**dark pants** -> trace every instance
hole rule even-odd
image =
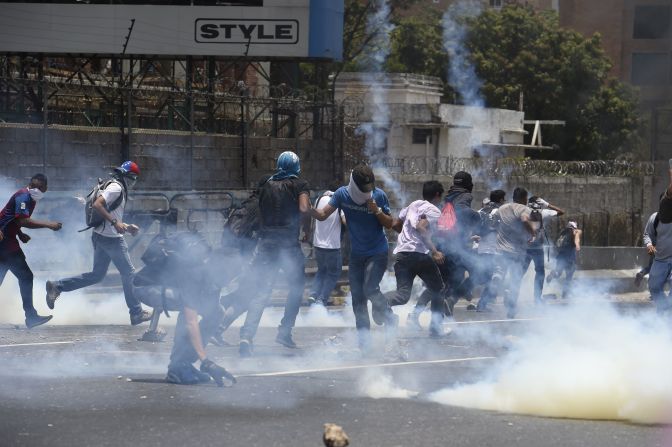
[[[341,274],[342,268],[342,258],[340,249],[326,249],[315,247],[314,254],[318,269],[311,289],[310,295],[326,305],[331,294]]]
[[[562,293],[563,299],[569,295],[571,284],[576,268],[576,255],[573,250],[570,252],[559,252],[556,258],[556,262],[555,269],[551,272],[551,277],[558,278],[565,272],[565,279],[562,286]]]
[[[494,296],[491,295],[493,291],[488,286],[491,279],[494,273],[496,257],[496,255],[494,254],[483,253],[478,255],[478,276],[475,284],[484,285],[477,307],[477,310],[486,310],[488,305],[489,304],[496,299],[496,295]]]
[[[258,243],[246,274],[240,279],[240,286],[234,297],[226,300],[232,304],[226,309],[221,325],[221,330],[226,330],[243,312],[248,311],[244,324],[240,330],[240,338],[252,341],[255,335],[265,308],[270,301],[272,289],[280,270],[283,271],[289,290],[283,318],[280,325],[280,329],[289,331],[293,328],[298,314],[303,296],[305,281],[304,267],[305,259],[298,242],[288,245],[288,241],[280,241],[273,239],[260,239]],[[246,301],[245,295],[250,296]]]
[[[416,276],[420,277],[426,285],[431,304],[432,316],[430,330],[439,331],[444,311],[442,291],[444,287],[444,283],[438,266],[430,255],[416,252],[401,252],[396,254],[396,258],[394,267],[397,284],[397,291],[386,293],[389,305],[394,306],[407,304],[410,299],[413,283]]]
[[[131,262],[126,241],[123,237],[108,237],[93,233],[92,240],[94,251],[94,258],[92,271],[78,276],[62,279],[57,282],[57,286],[64,292],[76,290],[82,288],[98,283],[103,280],[107,273],[111,261],[118,270],[121,276],[125,300],[131,315],[139,314],[142,310],[139,299],[134,296],[132,288],[132,283],[134,268]]]
[[[541,302],[542,298],[543,286],[545,277],[544,254],[543,248],[541,249],[529,249],[528,248],[523,266],[523,274],[527,272],[530,262],[534,262],[535,271],[534,286],[534,296],[536,302]]]
[[[18,279],[21,297],[22,299],[24,312],[26,317],[38,315],[33,305],[33,274],[26,261],[24,253],[21,251],[5,254],[0,254],[0,283],[1,285],[8,270]]]
[[[353,311],[355,316],[357,330],[360,331],[360,337],[368,335],[362,335],[370,331],[370,322],[367,304],[367,300],[371,301],[374,308],[380,309],[381,313],[391,313],[387,300],[380,290],[379,285],[386,270],[387,266],[388,254],[386,252],[371,256],[359,256],[351,253],[349,267],[349,279],[351,290]]]
[[[496,297],[498,291],[508,290],[508,294],[506,295],[504,300],[507,311],[508,318],[512,318],[516,315],[518,297],[522,278],[524,273],[522,267],[525,257],[525,253],[517,254],[503,252],[496,255],[494,272],[486,293],[488,297]]]
[[[176,323],[174,341],[170,357],[169,370],[173,370],[188,367],[198,359],[198,356],[189,337],[189,334],[183,312],[180,312]],[[195,309],[202,317],[199,323],[201,338],[204,348],[210,338],[217,333],[222,314],[218,301],[218,292],[214,293],[210,292],[213,296],[203,308]]]

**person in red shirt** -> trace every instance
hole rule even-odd
[[[47,177],[42,174],[36,174],[30,179],[30,184],[14,193],[0,213],[0,283],[1,285],[8,270],[18,278],[25,316],[25,323],[28,328],[32,328],[48,322],[53,316],[39,316],[33,304],[33,274],[26,261],[25,256],[19,244],[19,240],[24,244],[30,242],[30,236],[22,232],[22,228],[28,228],[32,229],[47,228],[57,232],[63,225],[59,222],[34,220],[31,216],[37,203],[47,191]]]

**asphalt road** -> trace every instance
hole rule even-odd
[[[380,350],[364,359],[354,348],[354,332],[348,325],[328,327],[298,327],[294,336],[301,349],[289,350],[273,343],[275,331],[272,327],[261,327],[253,359],[238,359],[236,329],[226,335],[232,347],[207,347],[211,357],[238,376],[238,384],[231,388],[218,388],[214,385],[178,386],[162,382],[171,344],[138,342],[144,328],[125,326],[47,326],[31,331],[6,325],[0,327],[0,446],[320,446],[324,422],[343,426],[353,446],[610,446],[671,446],[671,427],[639,425],[625,422],[558,419],[497,413],[442,405],[428,401],[427,394],[458,383],[475,381],[510,348],[507,341],[522,336],[544,316],[535,314],[534,308],[514,321],[501,320],[502,308],[491,314],[468,312],[461,306],[457,311],[452,336],[438,342],[427,339],[427,334],[400,328],[400,345],[406,359],[385,352],[383,330],[375,330]],[[417,396],[388,398],[405,390],[417,391]],[[482,337],[482,329],[487,328],[488,338]]]

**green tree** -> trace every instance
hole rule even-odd
[[[611,62],[602,49],[599,34],[586,38],[577,32],[560,27],[557,14],[553,12],[535,12],[532,8],[521,6],[508,6],[499,11],[488,10],[468,21],[469,30],[466,44],[470,50],[478,74],[484,82],[482,92],[488,106],[511,109],[518,109],[521,91],[524,97],[524,108],[527,119],[553,119],[566,121],[566,127],[555,129],[545,135],[544,144],[556,144],[562,149],[555,156],[566,159],[608,159],[627,153],[637,144],[639,123],[637,111],[637,97],[633,89],[609,76]]]

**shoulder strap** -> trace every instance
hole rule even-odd
[[[658,226],[660,222],[659,221],[659,216],[657,213],[654,219],[653,226],[655,232],[657,233]]]

